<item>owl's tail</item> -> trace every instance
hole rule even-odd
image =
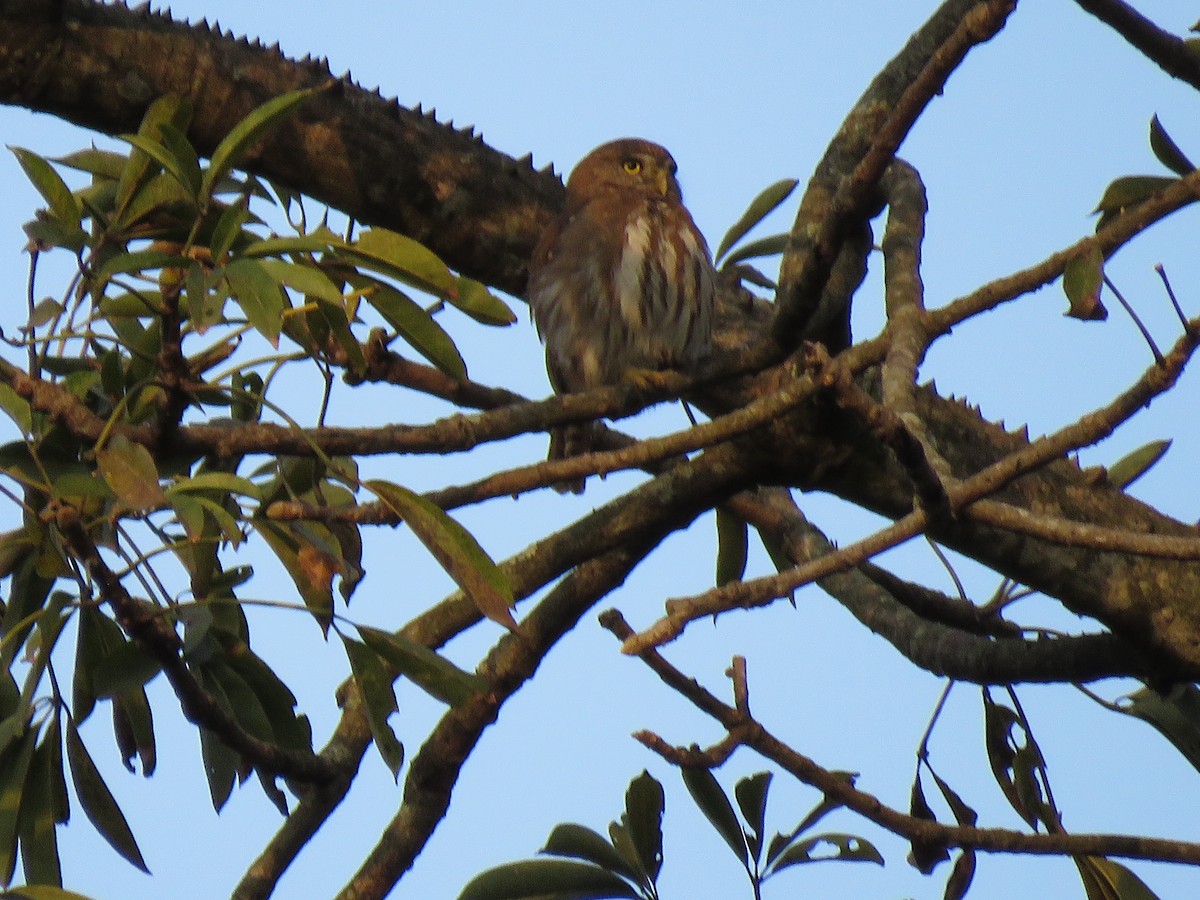
[[[596,423],[589,423],[569,425],[551,429],[548,461],[564,459],[596,450],[596,438],[598,431]],[[552,484],[553,488],[560,493],[582,494],[584,490],[585,479],[581,477]]]

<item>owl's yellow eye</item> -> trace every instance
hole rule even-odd
[[[640,161],[636,159],[631,158],[623,161],[622,166],[624,171],[632,175],[636,175],[641,171],[642,165]]]

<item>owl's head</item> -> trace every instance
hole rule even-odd
[[[630,195],[681,202],[681,192],[675,176],[677,166],[669,152],[660,145],[642,139],[626,138],[604,144],[594,149],[577,164],[567,182],[568,204],[584,203],[600,194],[615,190]]]

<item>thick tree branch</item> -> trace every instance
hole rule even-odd
[[[903,50],[878,75],[847,116],[808,185],[781,266],[774,337],[784,348],[794,347],[802,337],[818,337],[828,321],[841,319],[844,313],[818,309],[819,301],[844,239],[854,223],[865,220],[878,205],[877,186],[902,141],[932,98],[941,93],[946,81],[970,49],[996,35],[1015,6],[1014,0],[948,0],[909,41]]]
[[[1080,7],[1108,25],[1168,74],[1200,89],[1200,59],[1182,38],[1159,28],[1152,22],[1122,0],[1075,0]]]
[[[365,222],[385,226],[419,239],[461,272],[515,294],[523,292],[527,259],[540,231],[564,198],[561,182],[553,174],[486,148],[471,129],[454,130],[419,109],[414,112],[345,80],[338,91],[322,93],[264,142],[245,166],[254,173],[282,183]],[[332,76],[324,62],[289,60],[275,48],[217,33],[204,25],[188,25],[146,10],[75,0],[0,0],[0,102],[44,112],[111,135],[135,130],[151,100],[172,92],[190,101],[195,112],[188,136],[203,154],[210,153],[233,125],[258,105],[284,92],[325,84]]]

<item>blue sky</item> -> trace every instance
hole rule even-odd
[[[872,0],[851,4],[800,2],[723,3],[527,2],[254,4],[181,0],[174,13],[281,44],[286,54],[328,56],[333,71],[480,129],[492,147],[567,171],[591,146],[632,134],[662,142],[675,154],[688,206],[713,246],[758,190],[781,177],[806,179],[849,106],[936,4]],[[900,151],[923,173],[930,202],[924,274],[929,306],[941,305],[986,281],[1037,261],[1092,230],[1089,212],[1114,176],[1160,172],[1145,137],[1154,112],[1193,159],[1200,158],[1195,92],[1171,81],[1068,0],[1022,4],[999,37],[970,56]],[[648,727],[677,744],[712,742],[720,733],[617,648],[589,615],[488,732],[463,774],[447,817],[395,897],[452,898],[471,875],[487,866],[534,855],[556,821],[577,821],[601,830],[619,813],[628,781],[646,767],[667,786],[665,897],[748,897],[740,870],[692,805],[675,774],[627,736]],[[913,668],[813,587],[797,603],[694,627],[667,652],[670,659],[723,695],[730,656],[748,656],[755,713],[779,735],[828,767],[860,771],[860,786],[905,807],[915,749],[943,683]],[[255,784],[239,790],[219,818],[210,808],[195,737],[159,681],[152,696],[160,745],[158,773],[149,781],[123,773],[103,713],[89,720],[83,734],[129,818],[155,878],[130,870],[99,841],[79,812],[60,836],[67,885],[99,899],[225,896],[280,821]],[[980,404],[986,416],[1048,432],[1101,404],[1134,380],[1151,359],[1133,325],[1110,303],[1110,321],[1090,326],[1062,317],[1065,299],[1056,285],[965,325],[935,347],[922,371],[943,389]],[[1148,727],[1105,712],[1068,688],[1021,689],[1068,828],[1199,838],[1200,776]],[[373,750],[349,798],[282,882],[278,897],[331,897],[352,873],[398,805],[401,794]],[[1181,520],[1197,519],[1195,375],[1189,371],[1178,389],[1083,457],[1086,463],[1108,463],[1153,438],[1176,440],[1166,459],[1133,493]],[[1199,309],[1194,214],[1184,212],[1118,254],[1109,271],[1164,347],[1179,331],[1151,266],[1164,263],[1187,311]],[[325,643],[304,614],[271,611],[253,617],[255,647],[295,689],[321,743],[337,717],[331,689],[348,671],[340,646]],[[446,594],[450,582],[405,532],[386,530],[367,540],[367,579],[348,611],[358,621],[393,628]],[[844,814],[830,824],[877,840],[888,866],[819,866],[782,875],[765,896],[937,897],[945,874],[926,880],[903,862],[908,848]],[[987,771],[977,690],[959,686],[931,743],[936,766],[981,813],[981,824],[1018,827]],[[654,621],[665,598],[702,590],[712,582],[712,517],[671,539],[611,599],[635,626]],[[541,494],[465,512],[461,519],[499,559],[634,483],[634,476],[614,476],[579,499]],[[497,332],[455,317],[446,321],[477,379],[541,397],[548,391],[536,337],[521,307],[517,326]],[[14,159],[0,155],[0,282],[11,287],[5,331],[15,330],[26,276],[20,225],[37,203]],[[1083,895],[1069,861],[981,858],[972,898]],[[452,461],[392,460],[380,474],[415,488],[462,482],[483,467],[532,461],[544,451],[544,437],[535,436]],[[426,420],[447,410],[392,390],[339,388],[343,421],[373,424]],[[55,156],[94,138],[50,118],[6,108],[0,110],[3,141]],[[840,543],[864,535],[879,522],[824,496],[804,496],[804,511]],[[396,728],[412,755],[440,707],[402,684]],[[950,592],[954,586],[928,549],[916,542],[884,556],[898,571]],[[770,823],[786,830],[817,800],[812,792],[777,776]],[[1162,898],[1200,895],[1200,872],[1180,868],[1135,866]],[[874,334],[882,318],[878,256],[855,309],[856,334]],[[488,623],[450,645],[449,655],[470,668],[499,633]],[[1016,617],[1068,630],[1089,625],[1035,598]],[[1164,26],[1182,32],[1196,17],[1173,1],[1136,4]],[[285,577],[266,560],[251,596],[291,596]],[[973,599],[987,599],[998,579],[965,562],[959,570]],[[630,424],[640,434],[682,427],[677,410],[664,410]],[[724,784],[768,766],[742,752],[717,774]],[[304,375],[285,396],[302,419],[316,410]],[[39,291],[61,291],[49,270]],[[784,229],[793,205],[771,222]],[[752,575],[770,565],[757,553]],[[1101,685],[1112,697],[1130,686]]]

